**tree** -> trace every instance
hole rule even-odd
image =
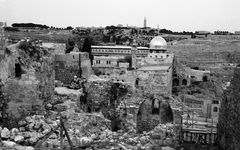
[[[69,38],[66,44],[66,52],[64,53],[71,53],[69,52],[73,51],[75,43],[73,39],[74,38]]]
[[[72,28],[74,27],[69,26],[65,29],[70,30],[74,29]]]
[[[89,38],[87,38],[89,37],[85,38],[82,49],[82,52],[88,52],[89,53],[89,57],[91,61],[91,63],[92,65],[93,57],[91,53],[91,42]]]

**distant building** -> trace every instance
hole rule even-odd
[[[195,34],[200,35],[207,35],[212,33],[208,31],[207,31],[195,31]]]
[[[235,31],[234,34],[236,35],[240,35],[240,31]]]
[[[227,31],[214,31],[214,34],[217,35],[229,35],[231,33]]]

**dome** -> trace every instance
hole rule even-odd
[[[150,43],[150,48],[155,49],[167,49],[167,43],[165,39],[160,36],[157,36],[153,38]]]

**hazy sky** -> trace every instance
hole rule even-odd
[[[175,31],[184,31],[206,30],[210,31],[221,30],[226,30],[231,31],[240,30],[240,0],[0,0],[0,21],[6,21],[10,25],[15,22],[30,22],[49,25],[50,26],[65,27],[70,25],[74,27],[79,26],[101,26],[122,24],[142,27],[144,18],[146,15],[147,21],[147,25],[151,27],[157,27],[169,29]]]

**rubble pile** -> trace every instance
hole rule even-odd
[[[59,120],[54,121],[50,119],[45,119],[44,116],[38,115],[32,115],[34,116],[29,116],[19,122],[19,128],[13,128],[10,130],[7,128],[6,127],[2,128],[0,127],[1,138],[2,142],[1,143],[3,147],[10,147],[18,149],[22,148],[21,147],[20,145],[23,145],[25,149],[33,149],[33,147],[30,147],[35,145],[39,139],[43,138],[45,135],[58,126],[59,122]]]
[[[128,130],[128,133],[121,130],[113,133],[110,129],[110,121],[104,118],[102,114],[92,113],[94,114],[84,113],[73,113],[68,119],[65,124],[67,130],[72,142],[74,147],[84,148],[89,150],[94,149],[105,150],[109,149],[140,150],[145,150],[152,149],[154,146],[159,145],[159,141],[161,141],[161,146],[171,146],[174,137],[173,132],[173,125],[171,124],[159,125],[153,130],[149,132],[145,132],[142,134],[137,134],[135,130]],[[48,133],[53,130],[57,127],[59,123],[59,119],[54,120],[43,116],[37,115],[33,115],[35,116],[30,116],[23,120],[19,122],[19,128],[14,128],[10,130],[6,128],[0,128],[1,138],[1,146],[15,148],[19,147],[31,150],[36,143],[41,139]],[[43,143],[42,147],[47,148],[60,148],[60,133],[57,129],[47,140],[47,141]],[[68,146],[67,138],[65,136],[64,141],[64,145]]]

